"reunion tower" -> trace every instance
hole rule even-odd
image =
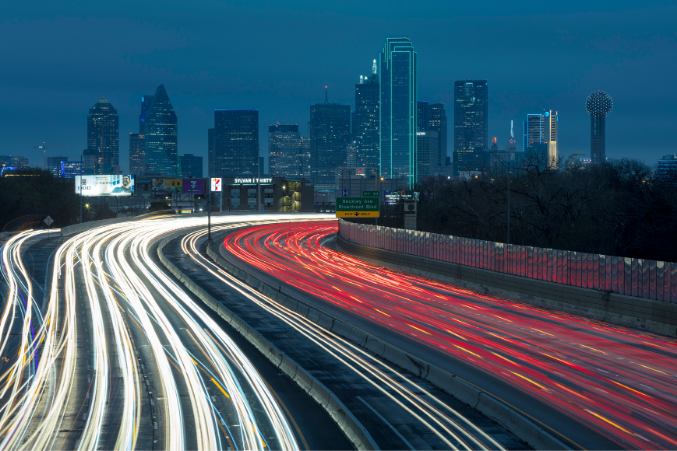
[[[603,91],[596,91],[588,96],[585,104],[587,112],[591,117],[591,160],[592,164],[600,164],[605,161],[605,118],[611,111],[613,107],[613,102],[611,97]]]

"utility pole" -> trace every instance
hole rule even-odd
[[[207,192],[209,197],[208,202],[208,242],[211,242],[211,195],[212,197],[211,188],[211,179],[207,177],[206,182],[206,190]]]
[[[83,157],[81,154],[81,173],[79,179],[79,185],[78,190],[80,194],[80,223],[81,225],[83,221],[82,200],[82,178],[84,174],[83,161]],[[76,184],[78,180],[76,176]]]
[[[260,154],[260,149],[257,153],[257,175],[258,173],[257,180],[257,201],[260,208],[261,213],[263,213],[263,206],[261,200],[261,187],[260,182],[261,172],[260,163],[261,159]]]

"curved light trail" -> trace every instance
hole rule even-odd
[[[337,231],[336,221],[255,226],[229,234],[224,241],[225,249],[242,260],[294,286],[391,330],[466,362],[500,378],[596,430],[621,446],[631,449],[677,449],[677,347],[674,341],[654,335],[481,294],[429,279],[381,267],[323,247],[321,243]]]
[[[243,296],[286,323],[290,327],[298,331],[311,341],[351,369],[417,419],[423,429],[437,436],[451,449],[465,449],[505,449],[496,440],[459,413],[445,404],[409,378],[403,375],[397,378],[390,376],[378,366],[384,366],[387,370],[398,374],[394,367],[387,365],[359,347],[320,326],[262,294],[227,273],[201,254],[198,249],[206,234],[203,230],[186,235],[182,241],[182,250],[210,275],[236,290]],[[257,227],[253,230],[267,230],[267,227],[279,227],[283,229],[296,229],[298,223],[285,223],[280,225]],[[242,225],[216,227],[215,231],[221,230]],[[234,236],[240,236],[240,232],[234,232]],[[251,229],[247,228],[243,233],[247,233]],[[274,272],[280,271],[278,266]]]

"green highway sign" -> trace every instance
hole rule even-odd
[[[376,197],[336,197],[336,217],[379,217],[380,211],[379,199]]]
[[[365,197],[380,197],[380,192],[378,191],[363,191],[362,196]]]

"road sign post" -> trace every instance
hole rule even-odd
[[[48,238],[47,238],[49,241],[49,231],[51,224],[55,221],[49,216],[47,216],[44,220],[48,227]]]
[[[340,197],[336,199],[336,217],[373,218],[378,218],[380,214],[379,199],[375,197]]]

